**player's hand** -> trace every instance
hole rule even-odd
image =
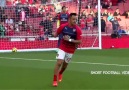
[[[66,36],[63,36],[63,38],[65,41],[69,41],[70,37],[68,35],[64,35]]]
[[[55,37],[55,32],[52,32],[52,36]]]
[[[52,32],[52,36],[55,37],[59,36],[58,35],[56,32]]]

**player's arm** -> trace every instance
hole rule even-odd
[[[61,25],[57,30],[56,32],[52,33],[53,38],[54,37],[57,37],[62,31],[64,27],[64,25]]]
[[[62,38],[65,38],[63,39],[69,42],[71,42],[76,44],[80,44],[81,43],[81,39],[78,40],[70,39],[69,36],[66,35]]]

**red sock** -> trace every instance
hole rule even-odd
[[[57,81],[57,75],[54,75],[53,80],[53,81]]]

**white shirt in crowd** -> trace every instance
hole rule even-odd
[[[25,12],[23,11],[21,11],[21,21],[25,21]]]
[[[6,19],[5,23],[8,24],[13,24],[13,19]]]

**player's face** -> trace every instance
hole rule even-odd
[[[77,16],[72,16],[70,19],[70,21],[71,25],[75,25],[77,20]]]
[[[66,8],[63,8],[63,12],[66,12]]]

